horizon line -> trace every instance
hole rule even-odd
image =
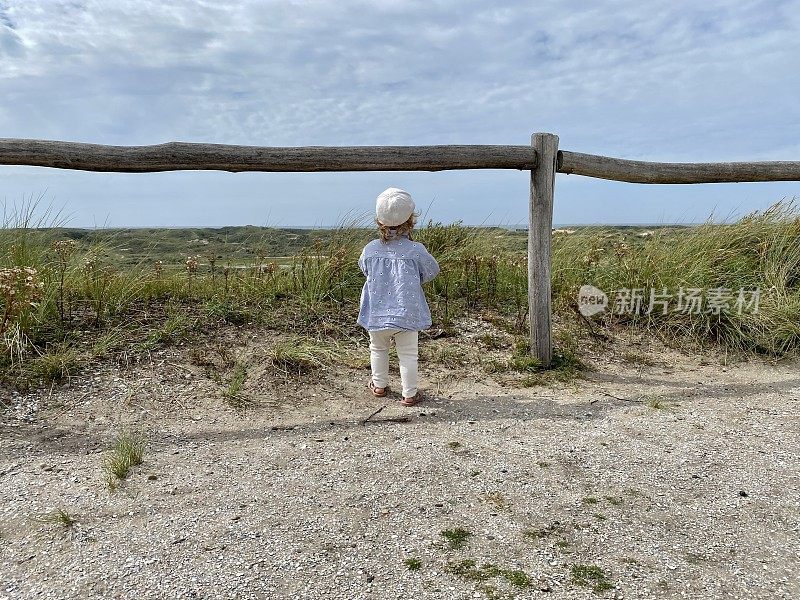
[[[131,225],[97,226],[60,225],[40,227],[30,227],[30,229],[62,229],[85,230],[148,229],[221,229],[229,227],[252,227],[266,229],[292,229],[315,230],[352,229],[373,229],[373,226],[349,226],[343,227],[339,225],[270,225],[236,224],[234,225]],[[654,223],[650,222],[624,223],[552,223],[552,229],[590,227],[681,227],[701,225],[708,221],[697,221],[695,222],[673,223]],[[461,224],[465,227],[510,229],[515,230],[528,230],[528,223],[519,223],[517,224],[479,224],[475,225]],[[0,227],[0,229],[15,229],[15,227]],[[416,227],[416,229],[424,229],[425,225]]]

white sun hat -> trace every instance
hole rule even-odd
[[[409,219],[415,210],[415,204],[410,194],[402,189],[396,188],[388,188],[377,197],[376,206],[376,218],[382,224],[389,227],[395,227],[401,225]]]

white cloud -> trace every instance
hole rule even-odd
[[[172,139],[272,145],[342,144],[527,143],[532,130],[556,131],[566,149],[656,160],[796,159],[779,151],[796,152],[800,77],[800,2],[722,1],[579,2],[375,1],[366,2],[302,1],[201,2],[6,0],[0,6],[0,129],[6,137],[35,137],[126,144],[158,143]],[[517,198],[520,177],[501,173],[470,173],[439,180],[416,176],[421,185],[457,185],[468,214],[480,221],[487,181],[505,212],[525,216]],[[137,217],[100,198],[87,179],[49,171],[49,189],[75,204],[79,218],[95,210]],[[212,205],[217,199],[187,175],[183,194],[173,189],[176,205]],[[313,185],[279,176],[266,179],[284,195],[314,203]],[[348,177],[352,197],[369,198],[373,190],[362,187],[367,175]],[[103,187],[136,202],[119,177],[105,176]],[[234,206],[224,214],[240,222],[250,220],[251,214]],[[20,194],[27,180],[15,177],[3,195]],[[684,194],[692,207],[709,208],[696,198],[706,186]],[[635,220],[648,220],[649,208],[634,208]],[[314,181],[338,182],[343,175],[316,175]],[[447,196],[448,191],[422,187],[420,194]],[[567,184],[563,195],[589,187]],[[330,219],[336,211],[321,205],[321,213]],[[441,217],[458,218],[454,207]],[[611,194],[600,184],[597,195]],[[159,187],[143,186],[157,196]],[[181,212],[163,214],[168,221]]]

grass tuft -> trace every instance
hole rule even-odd
[[[453,550],[461,549],[466,543],[466,541],[474,534],[460,527],[458,528],[450,529],[441,531],[440,535],[447,540],[449,548]]]
[[[418,558],[408,558],[404,560],[405,567],[410,571],[418,571],[421,569],[423,562]]]
[[[59,344],[46,350],[45,352],[29,361],[24,373],[28,375],[31,381],[47,384],[60,381],[76,373],[84,365],[85,357],[74,348],[66,344]]]
[[[573,347],[578,345],[578,341],[570,336],[562,334],[561,339],[568,340],[568,344],[557,346],[554,350],[551,365],[547,370],[542,367],[541,362],[530,354],[530,344],[528,339],[520,339],[515,343],[511,357],[505,360],[488,360],[484,366],[485,370],[490,373],[502,373],[515,372],[525,376],[518,382],[524,387],[531,387],[541,385],[547,385],[557,382],[569,382],[580,376],[582,371],[586,369],[586,365],[579,358],[577,352]]]
[[[274,366],[289,374],[306,374],[330,364],[335,361],[336,355],[334,349],[317,342],[300,339],[295,339],[280,342],[272,349],[271,361]]]
[[[77,523],[77,519],[68,512],[60,507],[51,512],[33,519],[39,522],[56,526],[66,529],[70,529]]]
[[[247,366],[243,363],[237,361],[233,368],[233,372],[229,381],[227,388],[223,391],[223,395],[230,404],[235,407],[241,407],[247,402],[242,394],[243,387],[248,375]]]
[[[141,434],[123,431],[116,439],[105,460],[104,465],[107,484],[112,491],[116,489],[121,481],[127,478],[132,467],[142,464],[147,439]]]
[[[575,564],[570,567],[570,573],[573,583],[585,587],[591,587],[594,592],[598,593],[615,588],[608,578],[610,576],[601,568],[595,565]]]

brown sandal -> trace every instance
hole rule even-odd
[[[378,398],[386,397],[388,387],[381,388],[377,388],[372,380],[370,378],[368,385],[373,395]]]
[[[423,397],[422,393],[418,391],[413,397],[408,398],[404,397],[400,402],[401,405],[409,407],[414,406],[422,401]]]

